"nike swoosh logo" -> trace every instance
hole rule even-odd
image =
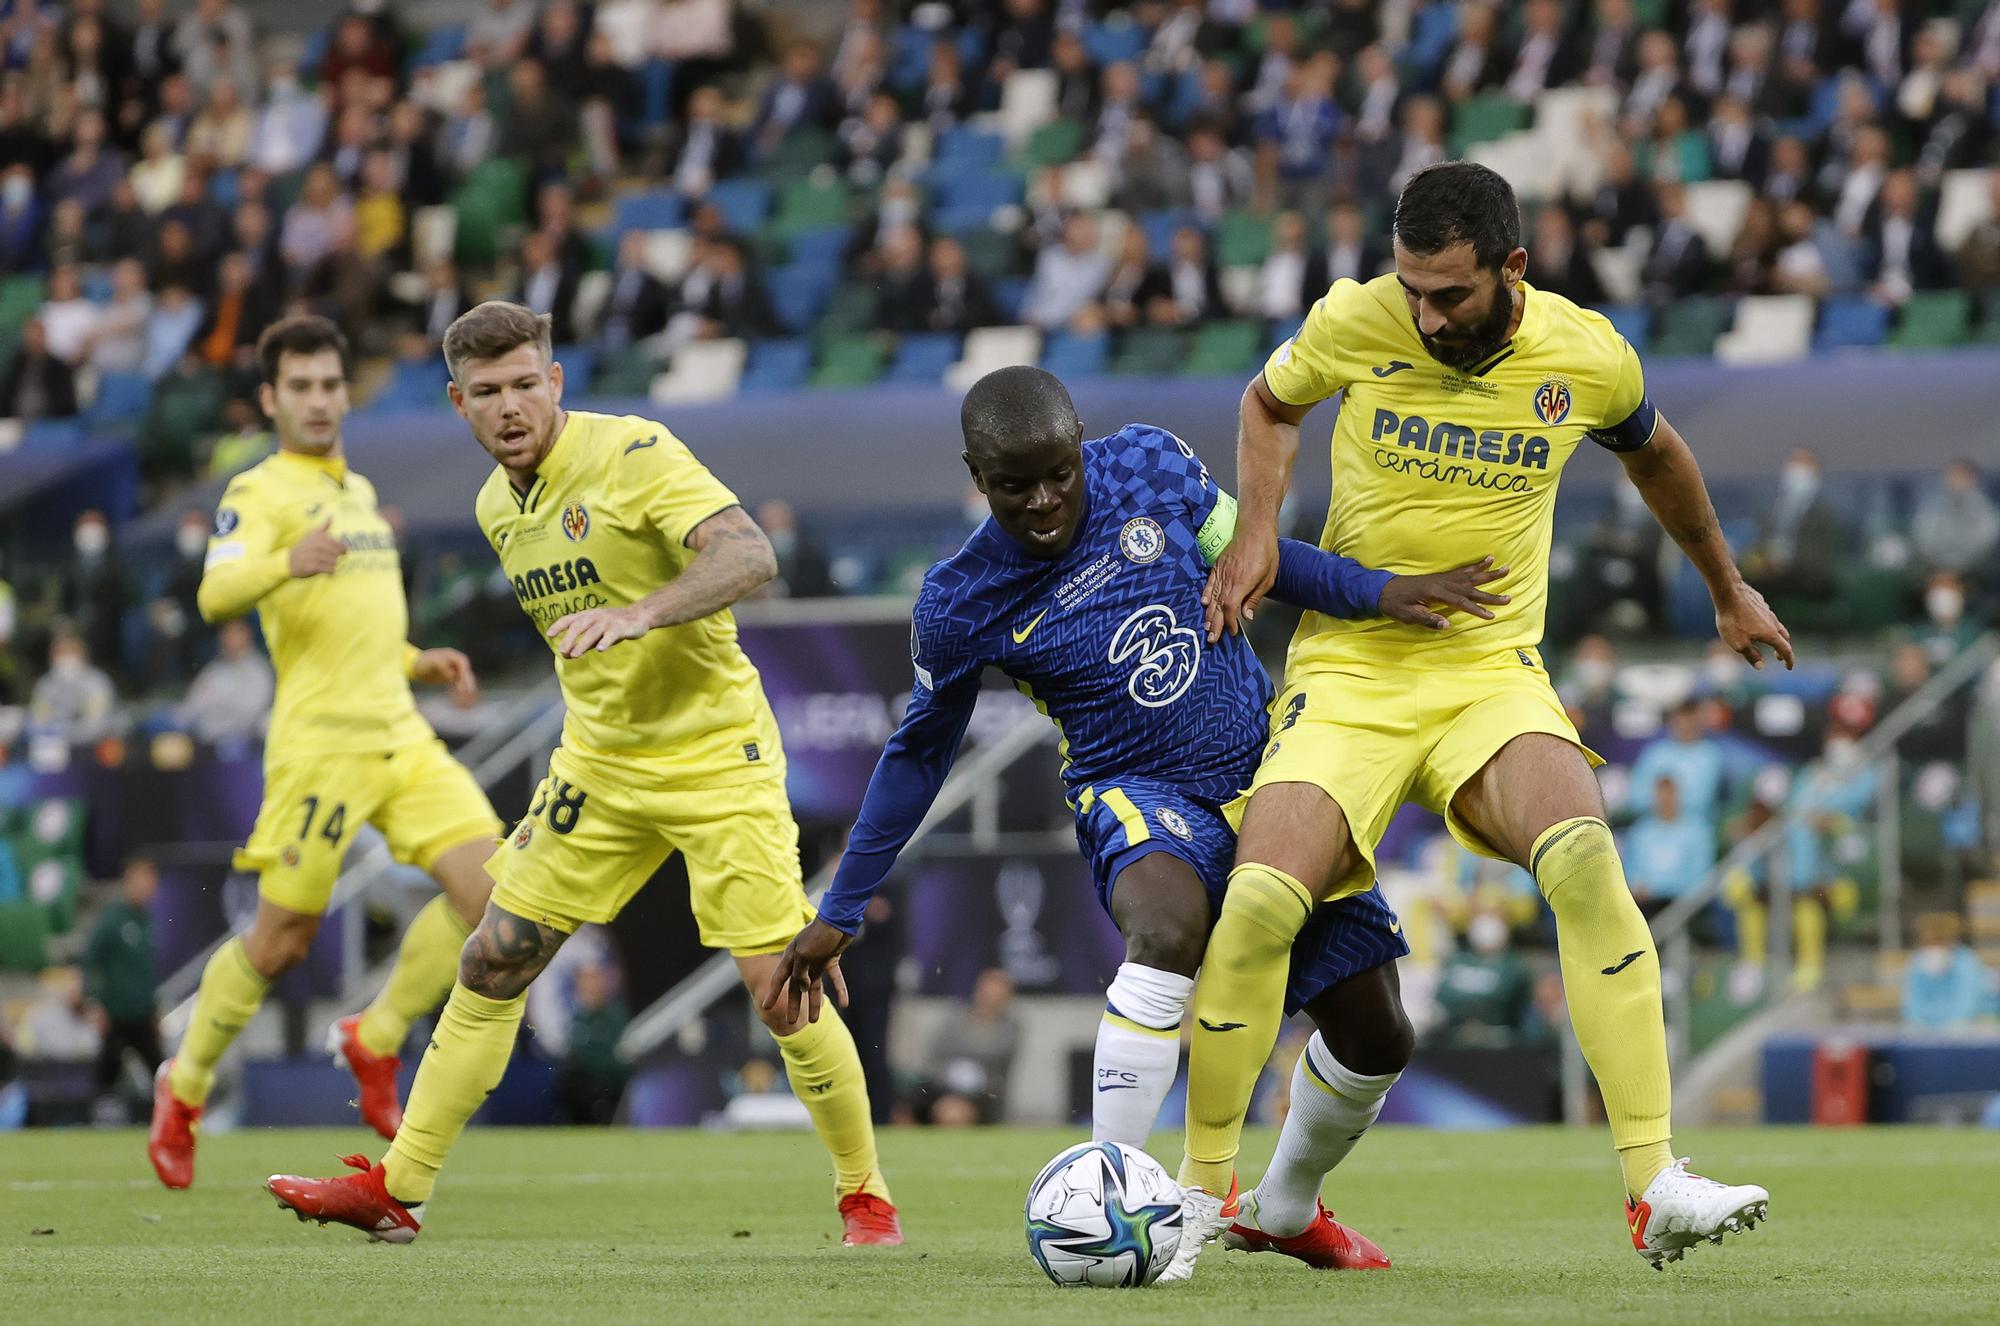
[[[1017,644],[1023,643],[1036,628],[1046,615],[1048,609],[1044,609],[1042,613],[1038,614],[1025,628],[1011,632],[1013,641]]]
[[[1400,935],[1401,931],[1400,919],[1390,922],[1388,929],[1392,935]]]
[[[1642,956],[1644,950],[1629,953],[1615,965],[1602,969],[1602,975],[1616,975]]]
[[[1628,1228],[1636,1243],[1640,1238],[1640,1231],[1648,1212],[1641,1210],[1628,1213]]]
[[[1384,366],[1375,367],[1371,370],[1376,377],[1385,378],[1403,370],[1413,369],[1414,365],[1405,361],[1395,360]]]
[[[1097,1086],[1097,1091],[1100,1093],[1113,1090],[1126,1089],[1136,1089],[1136,1084],[1126,1083],[1103,1085]]]
[[[1198,1023],[1203,1029],[1213,1032],[1225,1032],[1245,1027],[1247,1023],[1235,1022],[1211,1023],[1205,1019],[1197,1018]]]
[[[659,438],[655,435],[641,441],[634,441],[625,449],[624,454],[628,455],[638,450],[649,448],[657,444]]]

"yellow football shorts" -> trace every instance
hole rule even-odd
[[[786,795],[782,764],[755,781],[718,787],[676,785],[665,762],[619,760],[558,747],[524,817],[486,865],[497,884],[492,899],[500,908],[568,933],[585,923],[611,921],[675,851],[684,854],[690,880],[692,909],[704,945],[742,955],[779,951],[816,914],[805,898],[798,848],[798,830]]]
[[[469,771],[452,756],[442,740],[430,738],[383,753],[352,753],[293,759],[267,769],[263,802],[250,838],[234,857],[236,869],[258,871],[260,895],[277,905],[301,914],[318,915],[325,910],[347,849],[364,822],[382,831],[395,858],[428,871],[441,854],[469,840],[495,840],[503,828],[487,797]]]
[[[1454,795],[1511,739],[1528,733],[1547,733],[1575,744],[1595,768],[1604,761],[1583,743],[1544,673],[1536,667],[1513,664],[1450,670],[1409,669],[1378,676],[1316,669],[1289,676],[1272,710],[1271,738],[1252,784],[1252,791],[1274,783],[1301,782],[1319,786],[1340,805],[1364,864],[1336,885],[1329,899],[1365,891],[1375,880],[1375,849],[1400,805],[1411,800],[1443,816],[1451,835],[1469,850],[1496,859],[1500,856],[1450,810]]]

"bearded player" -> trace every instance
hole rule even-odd
[[[184,1039],[157,1077],[148,1155],[165,1185],[183,1189],[193,1181],[194,1133],[223,1053],[256,1012],[271,981],[306,958],[350,843],[365,822],[385,835],[392,855],[429,872],[443,891],[412,920],[385,988],[363,1013],[335,1022],[328,1047],[356,1076],[361,1117],[384,1137],[393,1137],[402,1117],[396,1096],[397,1056],[414,1019],[434,1009],[450,990],[458,952],[484,908],[492,885],[482,865],[502,827],[482,790],[417,713],[410,681],[448,683],[459,700],[477,696],[466,656],[452,649],[419,650],[407,642],[407,610],[394,534],[379,512],[374,488],[343,459],[342,424],[348,409],[348,348],[344,336],[325,318],[301,315],[270,326],[257,344],[261,402],[278,435],[278,453],[232,480],[221,499],[198,593],[199,610],[209,622],[257,613],[277,672],[276,698],[265,745],[265,795],[254,830],[234,864],[258,872],[258,907],[249,929],[224,943],[206,964]]]
[[[346,1158],[360,1172],[326,1180],[273,1175],[266,1187],[300,1217],[345,1223],[387,1242],[411,1242],[446,1155],[511,1059],[528,987],[580,924],[610,922],[675,850],[686,856],[693,909],[704,944],[730,952],[747,987],[760,992],[787,943],[813,912],[805,897],[778,729],[755,669],[739,646],[730,606],[771,579],[777,567],[769,543],[732,494],[660,423],[563,409],[561,366],[552,360],[549,320],[519,305],[496,301],[478,305],[449,327],[443,343],[453,404],[497,466],[477,496],[476,515],[527,613],[551,646],[567,712],[561,743],[523,821],[485,864],[495,881],[492,899],[461,955],[457,978],[412,1087],[405,1120],[382,1163]],[[813,1021],[764,1012],[793,1087],[830,1154],[846,1244],[900,1244],[899,1220],[879,1168],[861,1065],[852,1036],[837,1015]]]
[[[1695,1176],[1670,1150],[1670,1082],[1655,945],[1624,879],[1588,751],[1557,700],[1540,657],[1554,498],[1561,469],[1584,439],[1614,452],[1662,525],[1699,569],[1714,600],[1719,637],[1755,667],[1765,645],[1791,667],[1789,634],[1732,562],[1690,448],[1647,398],[1638,357],[1603,317],[1528,285],[1516,197],[1497,173],[1455,161],[1419,171],[1401,192],[1394,219],[1395,272],[1364,283],[1337,281],[1244,393],[1239,420],[1240,521],[1208,584],[1209,635],[1238,630],[1272,586],[1278,563],[1276,524],[1306,414],[1319,402],[1345,391],[1332,439],[1334,498],[1320,546],[1368,564],[1418,570],[1456,565],[1474,548],[1510,567],[1508,607],[1442,635],[1381,618],[1339,620],[1308,612],[1294,636],[1275,712],[1288,720],[1264,751],[1194,1006],[1181,1250],[1165,1278],[1186,1279],[1206,1242],[1225,1230],[1264,1234],[1255,1191],[1237,1200],[1234,1165],[1246,1109],[1281,1022],[1289,948],[1316,909],[1373,884],[1375,845],[1404,800],[1436,810],[1466,848],[1528,868],[1555,914],[1565,992],[1578,1042],[1601,1090],[1624,1180],[1627,1227],[1636,1250],[1656,1269],[1701,1241],[1747,1227],[1768,1210],[1766,1190]]]
[[[929,571],[912,614],[915,685],[909,707],[871,777],[848,847],[814,920],[782,955],[763,1003],[818,1015],[822,975],[834,975],[871,898],[926,815],[951,768],[989,666],[1007,676],[1055,722],[1062,740],[1063,782],[1097,894],[1127,943],[1097,1032],[1092,1137],[1142,1148],[1180,1065],[1180,1030],[1210,926],[1226,885],[1244,793],[1263,743],[1272,683],[1246,640],[1231,636],[1204,648],[1200,633],[1206,572],[1233,529],[1236,506],[1187,443],[1160,428],[1135,423],[1088,442],[1068,391],[1043,369],[1002,368],[975,382],[962,403],[963,460],[992,512],[958,552]],[[1322,1181],[1372,1123],[1410,1054],[1414,1036],[1401,1006],[1394,961],[1408,952],[1393,913],[1372,888],[1325,909],[1294,944],[1285,1008],[1305,1010],[1317,1025],[1267,1186],[1291,1199],[1300,1219],[1290,1238],[1259,1244],[1323,1269],[1387,1267],[1379,1247],[1331,1218],[1317,1200]],[[1482,614],[1505,601],[1476,587],[1502,574],[1481,563],[1430,576],[1396,576],[1288,539],[1281,547],[1280,595],[1340,617],[1386,613],[1424,629],[1448,629],[1440,610]]]

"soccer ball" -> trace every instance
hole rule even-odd
[[[1137,1149],[1115,1142],[1087,1142],[1067,1148],[1048,1163],[1030,1185],[1025,1210],[1028,1247],[1036,1263],[1056,1285],[1066,1287],[1139,1287],[1152,1284],[1170,1263],[1180,1242],[1182,1190],[1157,1160]]]

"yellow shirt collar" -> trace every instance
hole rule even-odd
[[[316,456],[300,452],[281,449],[275,453],[276,457],[321,473],[342,484],[349,473],[349,468],[343,456]]]

